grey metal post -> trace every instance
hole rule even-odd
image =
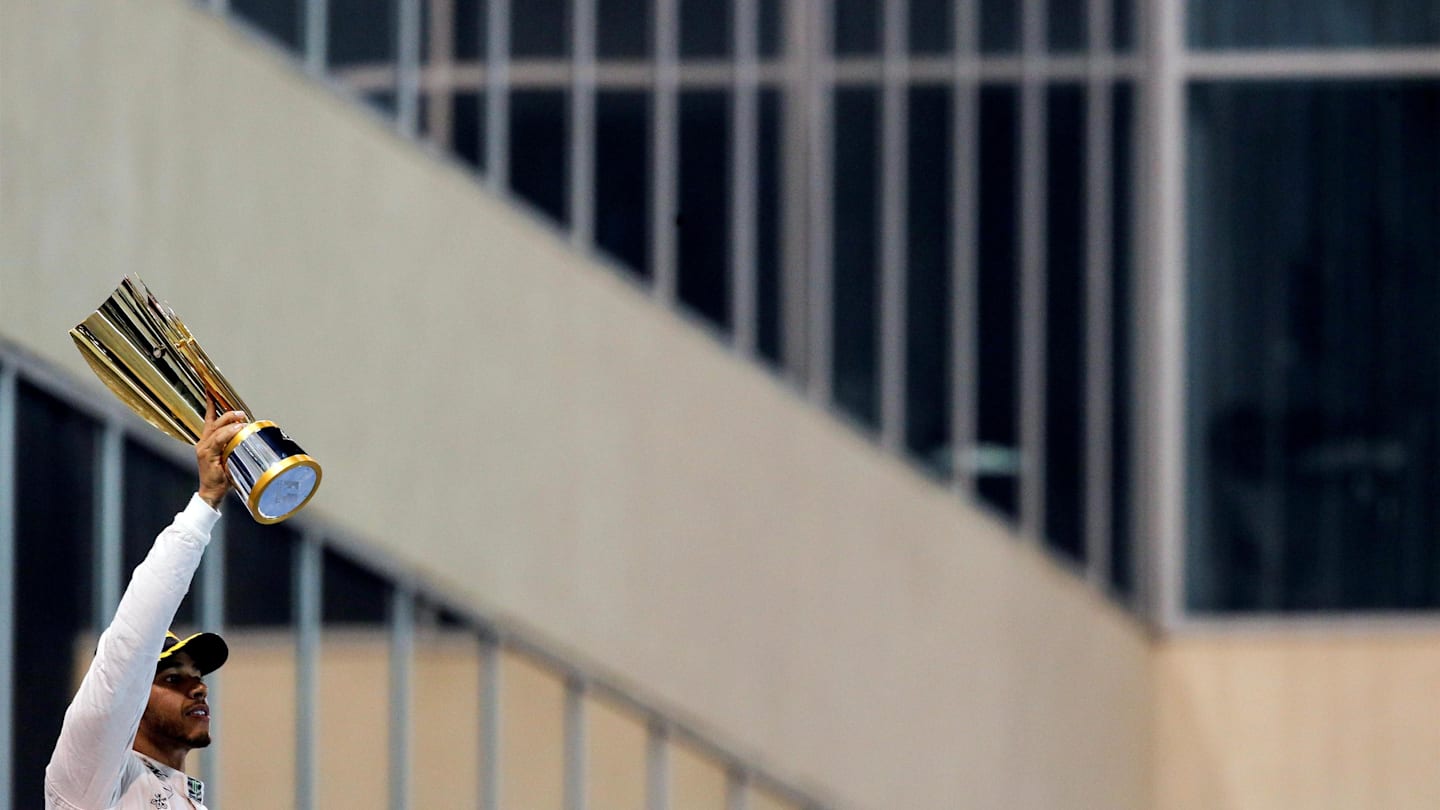
[[[907,259],[906,206],[908,159],[907,127],[908,115],[906,48],[908,25],[906,0],[883,0],[882,103],[879,139],[881,153],[879,266],[880,270],[878,327],[880,402],[880,441],[882,446],[894,453],[903,453],[905,436]]]
[[[812,156],[809,150],[810,109],[814,68],[813,49],[808,46],[811,36],[809,0],[784,0],[784,83],[783,124],[781,231],[780,336],[782,365],[788,380],[799,389],[805,389],[811,371],[808,366],[809,346],[808,336],[809,196]]]
[[[572,35],[572,78],[570,94],[570,145],[571,149],[569,203],[571,244],[582,250],[589,248],[594,239],[594,194],[596,74],[596,0],[574,0]]]
[[[1091,40],[1087,82],[1085,179],[1086,219],[1085,288],[1086,298],[1086,386],[1084,480],[1086,576],[1095,587],[1104,589],[1108,583],[1110,566],[1112,482],[1111,435],[1113,361],[1111,320],[1113,287],[1111,133],[1113,73],[1101,67],[1110,63],[1111,0],[1088,0],[1088,14]]]
[[[1020,523],[1023,534],[1032,541],[1043,543],[1045,530],[1045,498],[1046,258],[1046,83],[1040,65],[1046,58],[1046,21],[1041,0],[1025,0],[1023,7],[1023,44],[1021,101],[1021,161],[1019,187],[1020,211],[1019,246],[1020,268],[1020,397],[1019,401],[1020,499]]]
[[[226,533],[223,520],[212,529],[208,546],[199,570],[200,588],[198,615],[200,628],[205,631],[224,634],[224,595]],[[218,670],[206,677],[209,690],[208,701],[211,706],[211,729],[212,743],[206,751],[206,765],[205,774],[208,808],[219,810],[224,756],[222,724],[225,716],[222,682],[223,672]]]
[[[509,140],[509,58],[510,0],[488,0],[487,34],[486,99],[485,134],[487,183],[493,192],[505,193],[509,182],[508,160]]]
[[[415,622],[415,595],[407,585],[395,585],[390,593],[389,623],[389,807],[393,810],[404,810],[409,807],[412,736],[413,732],[411,721],[412,705],[411,673],[413,669]]]
[[[316,77],[323,76],[328,69],[328,0],[305,0],[304,9],[304,27],[303,31],[304,63],[307,72]]]
[[[0,810],[10,810],[13,790],[13,707],[14,703],[16,535],[17,529],[17,469],[16,458],[18,394],[17,371],[11,363],[0,364]]]
[[[321,622],[322,574],[322,550],[319,538],[306,532],[295,547],[293,603],[295,607],[296,641],[296,720],[295,805],[298,810],[312,810],[317,806],[318,788],[318,747],[319,657]]]
[[[812,59],[808,80],[806,105],[809,112],[807,123],[808,155],[807,217],[808,221],[806,315],[807,361],[806,394],[813,403],[829,406],[831,394],[833,288],[832,243],[832,132],[833,126],[831,96],[834,72],[829,5],[821,0],[811,0],[807,22]]]
[[[730,770],[727,775],[726,792],[726,810],[748,810],[749,804],[750,777],[748,773],[741,769],[736,768]]]
[[[117,418],[107,418],[104,423],[99,449],[98,475],[95,482],[98,507],[94,515],[95,552],[93,561],[95,601],[93,607],[94,628],[98,633],[108,626],[121,596],[123,557],[123,465],[124,432]]]
[[[958,0],[954,23],[952,167],[951,199],[954,228],[951,247],[951,283],[953,302],[951,309],[951,391],[950,442],[955,488],[969,495],[975,491],[975,470],[970,458],[978,440],[977,420],[978,306],[977,270],[978,254],[978,227],[979,37],[979,0]]]
[[[676,212],[678,163],[678,91],[679,79],[678,46],[678,0],[656,0],[655,26],[653,147],[652,156],[652,266],[653,292],[659,302],[667,306],[673,305],[677,297],[678,279],[675,218]]]
[[[731,317],[734,347],[743,356],[750,357],[756,352],[757,334],[756,270],[758,107],[758,21],[757,0],[734,0],[734,82],[731,148],[732,162],[730,211],[731,255]]]
[[[1185,80],[1182,0],[1157,0],[1145,4],[1145,60],[1140,133],[1145,162],[1139,185],[1145,190],[1141,272],[1136,275],[1142,319],[1137,345],[1137,413],[1140,431],[1135,446],[1137,493],[1137,536],[1148,540],[1136,546],[1145,557],[1142,602],[1153,621],[1163,628],[1172,627],[1180,618],[1183,577],[1184,409],[1185,328],[1184,271],[1184,162],[1185,134],[1183,112]]]
[[[568,677],[565,684],[564,723],[564,805],[567,810],[586,810],[586,781],[587,775],[585,717],[585,703],[586,685],[579,677]]]
[[[500,758],[501,688],[500,660],[501,652],[498,642],[490,639],[482,639],[480,656],[481,670],[480,699],[481,711],[479,781],[479,810],[501,810]]]
[[[420,84],[420,46],[422,34],[420,0],[398,0],[397,17],[396,92],[396,124],[398,132],[405,138],[414,139],[418,135]]]
[[[669,733],[657,718],[651,722],[648,728],[646,754],[646,810],[669,810],[670,767],[668,745]]]

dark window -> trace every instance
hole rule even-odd
[[[681,94],[679,102],[679,187],[677,216],[678,294],[681,302],[723,328],[728,328],[730,319],[730,111],[728,94],[721,91],[690,91]]]
[[[454,38],[452,46],[454,56],[457,61],[466,61],[483,60],[488,52],[488,3],[483,0],[453,0]]]
[[[1440,6],[1432,0],[1193,0],[1187,4],[1190,45],[1202,48],[1255,48],[1281,46],[1315,47],[1418,46],[1440,42]]]
[[[395,58],[397,37],[395,0],[329,0],[327,53],[329,64],[334,67],[368,64],[392,64]]]
[[[288,48],[297,49],[301,48],[303,5],[295,0],[229,0],[228,8],[231,13],[271,36]]]
[[[758,14],[759,36],[758,42],[759,54],[762,58],[772,58],[780,56],[782,52],[782,43],[784,39],[783,28],[784,16],[781,2],[759,2]]]
[[[72,695],[73,683],[66,675],[73,671],[73,654],[88,654],[78,646],[81,639],[92,641],[86,631],[91,627],[92,554],[97,436],[95,424],[62,403],[22,382],[17,388],[15,460],[16,464],[15,565],[13,723],[4,733],[12,734],[11,786],[14,807],[43,807],[43,774]]]
[[[1111,327],[1112,375],[1110,392],[1111,406],[1111,516],[1110,580],[1118,593],[1133,594],[1135,580],[1133,548],[1131,488],[1135,485],[1132,474],[1131,444],[1132,416],[1131,365],[1133,361],[1132,322],[1137,304],[1132,294],[1134,194],[1132,164],[1134,157],[1134,89],[1130,83],[1116,83],[1113,101],[1111,172],[1112,176],[1112,222]]]
[[[1432,608],[1440,604],[1440,438],[1440,354],[1440,259],[1440,82],[1203,83],[1192,86],[1189,96],[1188,208],[1188,501],[1187,605],[1195,611]]]
[[[566,0],[522,0],[510,4],[511,18],[510,44],[511,56],[518,59],[567,57],[570,52],[571,27],[570,3]]]
[[[597,54],[600,59],[649,59],[653,51],[652,31],[654,11],[654,0],[598,0],[596,9],[597,19]]]
[[[834,18],[834,52],[840,56],[857,56],[874,55],[879,52],[881,20],[879,0],[834,0],[833,12]]]
[[[223,528],[225,559],[224,603],[226,625],[249,628],[275,628],[288,626],[292,620],[294,558],[298,544],[297,532],[289,524],[263,525],[253,520],[240,509],[234,499],[227,505]]]
[[[461,160],[480,170],[485,169],[485,120],[484,109],[486,102],[485,93],[459,92],[454,96],[451,123],[451,148]]]
[[[124,451],[123,520],[123,554],[122,580],[127,584],[131,572],[147,555],[157,535],[172,522],[174,516],[185,508],[198,485],[194,464],[187,468],[132,441],[126,441]],[[197,580],[177,613],[174,624],[187,626],[194,623],[194,605],[201,585]],[[224,505],[226,512],[239,515],[248,520],[243,505],[232,496]]]
[[[909,113],[907,229],[906,384],[906,449],[921,463],[943,477],[951,474],[950,389],[950,345],[952,302],[950,275],[951,227],[951,94],[944,87],[917,87],[910,90]]]
[[[1017,405],[1018,274],[1017,259],[1018,217],[1018,94],[1014,86],[986,85],[980,91],[979,165],[980,169],[977,276],[978,351],[976,383],[978,444],[974,457],[977,492],[981,499],[1011,516],[1017,515]]]
[[[322,622],[326,625],[381,625],[387,622],[389,588],[383,578],[348,557],[326,548],[322,553]]]
[[[516,193],[562,223],[567,219],[568,168],[567,129],[567,92],[562,90],[527,90],[512,92],[510,100],[510,186]]]
[[[1088,0],[1048,0],[1047,27],[1048,46],[1051,51],[1066,52],[1086,49],[1088,38]]]
[[[832,331],[833,341],[833,397],[836,404],[864,425],[878,425],[877,343],[878,259],[878,91],[872,88],[848,88],[836,90],[834,98]]]
[[[1136,28],[1136,21],[1135,0],[1114,0],[1112,9],[1113,43],[1114,50],[1122,52],[1133,51],[1135,46]]]
[[[1082,86],[1065,84],[1047,88],[1047,214],[1044,486],[1045,490],[1045,537],[1051,546],[1076,559],[1084,560],[1084,448],[1086,404],[1084,364],[1086,343],[1085,315],[1085,160],[1086,104]]]
[[[650,273],[651,217],[650,201],[652,184],[650,174],[651,148],[650,94],[642,91],[600,91],[596,99],[595,240],[599,247],[617,258],[635,273],[648,277]]]
[[[679,54],[682,59],[699,59],[728,57],[733,52],[733,0],[676,0],[679,4]]]
[[[979,42],[983,53],[1009,53],[1019,50],[1020,3],[1015,0],[980,0],[980,30]]]
[[[954,25],[952,16],[955,12],[955,3],[950,0],[911,0],[909,11],[909,51],[914,54],[944,54],[950,52]]]
[[[757,297],[757,348],[760,356],[777,365],[780,361],[781,274],[780,261],[781,147],[781,93],[774,90],[761,90],[759,96],[757,147],[757,192],[756,271]]]

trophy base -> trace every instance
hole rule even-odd
[[[322,476],[320,465],[273,423],[268,421],[258,421],[247,424],[226,447],[226,464],[233,484],[254,519],[261,524],[273,524],[286,520],[305,506],[318,489]]]

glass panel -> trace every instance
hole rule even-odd
[[[909,103],[907,312],[906,317],[906,448],[918,461],[942,477],[952,473],[951,458],[950,408],[951,252],[951,94],[944,87],[915,87],[910,90]]]
[[[617,258],[629,269],[639,275],[648,277],[650,273],[651,122],[650,93],[642,91],[600,91],[596,95],[595,240],[599,247]]]
[[[512,91],[510,103],[510,184],[515,192],[563,224],[567,221],[567,206],[569,150],[567,146],[567,92],[562,90]]]
[[[688,810],[724,810],[727,806],[727,775],[721,764],[686,745],[672,742],[667,747],[670,769],[670,807]]]
[[[461,160],[479,170],[485,170],[485,138],[484,123],[485,93],[462,92],[455,95],[451,127],[451,149]]]
[[[1432,0],[1195,0],[1187,4],[1189,43],[1198,48],[1252,48],[1282,46],[1312,47],[1415,46],[1440,42],[1440,7]]]
[[[410,782],[414,808],[476,807],[480,757],[481,685],[480,642],[474,631],[436,616],[434,608],[422,605],[417,615],[428,618],[417,622],[412,690],[413,770]]]
[[[327,57],[331,67],[391,65],[395,58],[397,39],[397,16],[395,0],[328,0],[328,36]]]
[[[980,47],[983,53],[1009,53],[1019,50],[1020,3],[1015,0],[980,0]]]
[[[781,119],[781,92],[774,90],[761,90],[758,98],[756,275],[757,295],[757,349],[760,357],[778,365],[780,361],[781,274],[780,263],[781,158],[782,150]]]
[[[303,4],[297,0],[229,0],[228,7],[230,12],[274,38],[286,47],[297,51],[301,46]]]
[[[388,586],[379,576],[328,549],[322,553],[322,625],[319,669],[320,695],[318,724],[319,746],[319,807],[384,808],[388,798],[389,675],[387,617]]]
[[[584,806],[591,810],[624,810],[646,807],[647,774],[646,763],[647,729],[641,719],[602,700],[587,698],[585,702],[586,730],[585,734],[586,794]]]
[[[781,2],[771,1],[757,3],[759,32],[758,47],[760,57],[767,59],[781,56],[782,50],[784,13]]]
[[[718,58],[731,56],[733,49],[733,0],[678,0],[680,13],[679,52],[681,59]]]
[[[564,685],[559,678],[526,657],[505,650],[500,659],[501,722],[500,739],[500,806],[522,808],[529,810],[560,810],[563,805],[564,767]]]
[[[873,427],[878,424],[877,338],[878,261],[878,91],[872,88],[848,88],[835,90],[835,121],[833,167],[833,282],[832,323],[834,347],[832,384],[835,403],[863,424]]]
[[[1133,486],[1130,433],[1132,429],[1131,365],[1133,361],[1132,328],[1135,306],[1131,290],[1134,259],[1132,250],[1134,205],[1133,171],[1134,147],[1133,131],[1134,111],[1134,87],[1129,83],[1117,83],[1114,87],[1111,166],[1112,176],[1112,224],[1111,327],[1112,331],[1111,430],[1111,518],[1110,581],[1118,593],[1133,594],[1135,581],[1131,531],[1132,509],[1131,490]]]
[[[650,59],[653,51],[653,34],[654,0],[597,0],[597,54],[600,59]]]
[[[680,301],[723,329],[730,327],[730,128],[731,111],[728,94],[722,91],[689,91],[681,94],[679,101],[679,184],[677,224],[678,293]]]
[[[880,10],[880,0],[834,0],[834,51],[837,56],[853,56],[876,55],[879,50],[881,21]]]
[[[98,441],[96,425],[63,403],[22,382],[18,386],[15,417],[16,505],[15,523],[14,640],[12,726],[0,732],[12,735],[12,798],[14,807],[44,807],[43,777],[66,710],[93,652],[97,634],[91,627],[92,556]],[[75,673],[73,680],[62,675],[68,670]]]
[[[1086,104],[1082,86],[1066,84],[1047,88],[1047,216],[1045,406],[1045,536],[1049,545],[1078,560],[1085,558],[1083,465],[1086,407],[1084,363],[1086,344],[1085,306],[1085,225],[1086,211],[1085,162]]]
[[[483,0],[450,0],[454,5],[454,31],[453,52],[457,61],[471,61],[484,59],[487,53],[488,23],[488,3]]]
[[[1195,611],[1419,608],[1440,605],[1440,499],[1440,346],[1433,329],[1440,316],[1440,149],[1440,82],[1199,83],[1189,95],[1189,413],[1187,605]]]
[[[1048,0],[1047,30],[1048,46],[1051,51],[1065,52],[1084,50],[1088,43],[1088,0]]]
[[[157,535],[173,521],[175,515],[185,508],[198,485],[195,467],[183,468],[168,458],[163,458],[145,447],[127,440],[124,445],[122,586],[129,581],[130,573],[147,555]],[[193,625],[197,597],[201,587],[198,578],[192,586],[189,596],[182,602],[173,624],[180,625]],[[251,520],[239,498],[231,496],[222,505],[222,509],[231,520]]]
[[[1113,49],[1120,52],[1129,52],[1135,50],[1136,20],[1135,0],[1113,0],[1112,12],[1113,34]]]
[[[568,58],[570,51],[571,27],[570,0],[524,0],[510,3],[511,19],[511,56],[516,59],[533,58]]]
[[[953,26],[954,3],[950,0],[911,0],[909,12],[909,51],[914,54],[945,54],[950,52]]]
[[[1017,515],[1018,301],[1017,239],[1018,235],[1018,91],[1010,85],[985,85],[980,93],[978,252],[977,267],[978,364],[976,384],[978,445],[971,461],[977,480],[977,494],[986,502],[1013,517]]]

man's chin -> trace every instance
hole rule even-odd
[[[191,737],[187,741],[188,745],[193,749],[208,747],[211,743],[211,735],[207,732],[202,732]]]

